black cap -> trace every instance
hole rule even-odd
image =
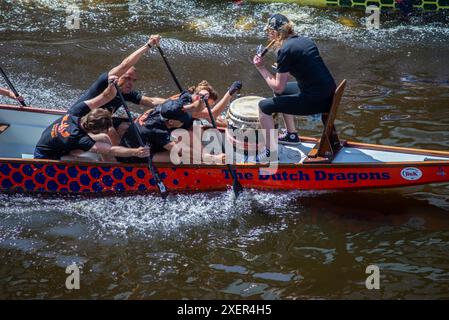
[[[279,31],[280,28],[291,21],[285,16],[281,14],[272,14],[268,19],[267,24],[265,28],[265,30],[269,28],[269,29],[273,29],[277,31]]]
[[[171,100],[161,105],[161,107],[160,112],[162,117],[166,120],[176,120],[180,121],[184,123],[189,122],[191,119],[191,115],[183,110],[183,105],[176,100]]]

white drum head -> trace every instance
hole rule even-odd
[[[264,99],[264,97],[256,96],[244,96],[246,97],[241,97],[233,101],[230,106],[227,114],[228,120],[234,127],[242,129],[250,127],[255,129],[259,128],[259,111],[258,102]]]

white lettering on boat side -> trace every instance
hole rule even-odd
[[[420,169],[413,167],[408,167],[401,170],[401,176],[403,179],[411,181],[418,180],[422,177],[422,172]]]

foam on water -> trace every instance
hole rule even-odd
[[[446,21],[427,19],[418,16],[407,22],[401,22],[394,16],[381,16],[381,30],[368,30],[365,26],[365,16],[363,12],[303,7],[293,4],[254,4],[246,3],[237,7],[231,2],[190,0],[178,1],[146,0],[131,0],[126,2],[118,3],[114,1],[92,1],[74,2],[80,8],[81,30],[85,35],[98,33],[123,32],[131,33],[144,30],[150,32],[173,31],[187,35],[193,33],[197,36],[229,38],[265,38],[263,27],[268,16],[274,12],[280,12],[288,16],[296,26],[296,30],[301,34],[317,39],[330,39],[343,42],[347,45],[379,49],[400,47],[404,45],[443,45],[449,41],[449,29]],[[33,33],[51,32],[71,37],[76,36],[79,32],[67,30],[65,24],[67,16],[66,10],[69,3],[65,1],[17,1],[7,0],[0,7],[3,16],[0,20],[0,30]],[[36,12],[39,12],[39,19],[36,19]]]
[[[67,110],[76,99],[83,92],[80,90],[74,89],[68,84],[59,82],[49,77],[41,77],[37,74],[33,74],[26,72],[18,74],[8,72],[8,76],[12,81],[17,91],[24,97],[27,104],[28,105],[50,109]],[[19,104],[6,97],[0,96],[0,103],[11,104]]]
[[[253,190],[246,190],[235,200],[232,190],[224,192],[215,192],[192,194],[173,194],[165,201],[158,194],[93,198],[89,197],[67,197],[51,198],[39,196],[11,195],[0,194],[0,215],[4,220],[8,217],[29,222],[33,214],[48,213],[56,213],[76,219],[80,218],[94,230],[109,233],[127,234],[129,232],[142,234],[157,233],[166,234],[174,234],[181,229],[220,223],[228,224],[234,219],[239,219],[246,215],[258,213],[270,216],[287,215],[296,213],[297,206],[291,206],[291,202],[302,197],[314,197],[324,192],[302,192],[298,191],[283,193],[262,192]],[[15,223],[13,230],[20,230],[20,223]],[[11,227],[5,225],[2,233],[6,234],[5,230]],[[10,230],[8,234],[9,238],[15,233]]]

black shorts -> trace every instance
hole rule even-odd
[[[129,128],[124,134],[120,142],[120,146],[121,146],[129,148],[136,148],[140,147],[139,141],[138,140],[135,134],[133,129],[130,126]],[[144,163],[148,162],[149,158],[129,157],[116,157],[117,161],[125,163]],[[151,145],[150,148],[150,152],[153,157],[156,152],[166,151],[166,149],[162,147],[155,145]]]
[[[60,160],[61,158],[61,156],[49,154],[46,152],[42,151],[38,148],[35,148],[34,153],[34,159],[45,159],[56,160]]]
[[[259,108],[264,114],[271,115],[274,113],[279,113],[295,115],[309,115],[329,112],[330,108],[332,104],[333,96],[328,97],[317,101],[308,99],[300,92],[296,82],[289,82],[286,87],[283,93],[272,98],[269,98],[259,101]]]

